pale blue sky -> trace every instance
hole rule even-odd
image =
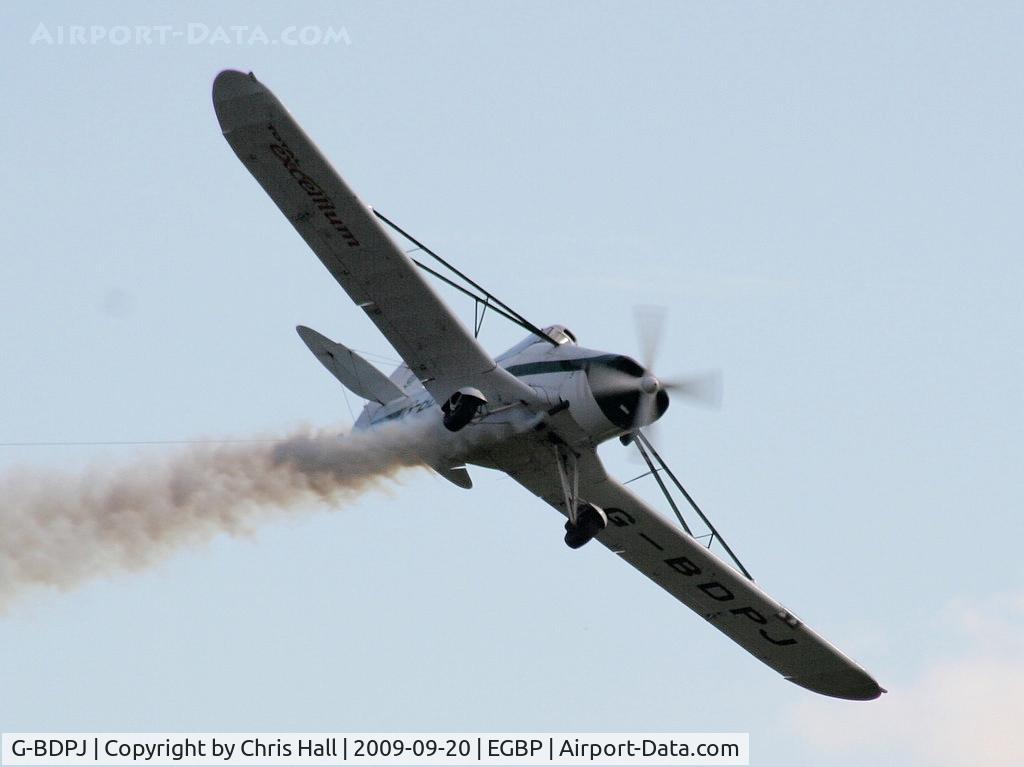
[[[1018,717],[1024,576],[1019,559],[1023,412],[1021,342],[1024,7],[1013,3],[292,4],[23,4],[4,7],[1,51],[8,144],[2,182],[0,442],[175,439],[246,435],[349,420],[341,392],[293,332],[300,322],[354,347],[389,354],[387,345],[310,252],[221,139],[208,92],[219,69],[250,69],[278,95],[357,192],[539,324],[566,323],[587,346],[636,354],[631,307],[652,302],[672,308],[659,367],[666,374],[718,365],[725,372],[725,406],[715,414],[674,404],[661,426],[664,453],[761,583],[801,618],[867,667],[891,694],[869,705],[830,701],[788,684],[598,546],[571,553],[561,541],[561,519],[511,482],[478,469],[469,494],[423,473],[335,513],[312,509],[244,540],[222,538],[136,574],[123,574],[62,594],[33,594],[0,619],[0,730],[478,730],[750,731],[753,764],[966,764],[958,741],[934,755],[921,743],[949,737],[950,720],[993,741]],[[290,25],[344,26],[350,45],[29,45],[37,24],[261,25],[271,36]],[[29,463],[70,469],[161,448],[0,448],[0,467]],[[523,334],[489,321],[482,339],[497,354]],[[620,478],[636,471],[617,442],[602,452]]]

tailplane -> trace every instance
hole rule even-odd
[[[376,368],[357,354],[343,345],[332,341],[319,333],[305,326],[298,326],[296,330],[303,341],[325,368],[344,386],[361,398],[383,404],[407,395],[397,385]]]

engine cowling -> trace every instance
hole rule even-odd
[[[471,387],[463,387],[454,393],[442,404],[443,420],[444,425],[449,431],[456,432],[465,427],[475,416],[482,405],[486,404],[487,400],[479,390]]]

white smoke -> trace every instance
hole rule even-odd
[[[192,445],[171,454],[112,468],[95,468],[75,474],[45,470],[19,469],[0,475],[0,611],[24,590],[38,585],[68,589],[85,580],[117,570],[141,568],[165,556],[178,547],[208,540],[221,533],[235,534],[250,532],[258,521],[315,503],[339,505],[374,487],[406,467],[424,465],[424,425],[413,423],[348,434],[303,430],[276,441]]]

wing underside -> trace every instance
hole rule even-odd
[[[882,690],[866,671],[809,628],[753,582],[722,561],[716,555],[615,480],[608,477],[595,451],[591,450],[580,457],[580,497],[606,510],[610,525],[598,535],[597,540],[785,678],[812,691],[839,698],[869,700],[879,696]],[[536,461],[522,463],[510,473],[519,483],[564,514],[563,494],[556,467],[541,446]]]
[[[357,198],[275,96],[251,75],[226,70],[218,75],[213,86],[214,107],[224,135],[236,154],[355,303],[363,309],[438,403],[463,386],[478,387],[494,405],[522,401],[537,404],[533,391],[498,366],[446,306],[411,261],[389,237],[368,206]]]

